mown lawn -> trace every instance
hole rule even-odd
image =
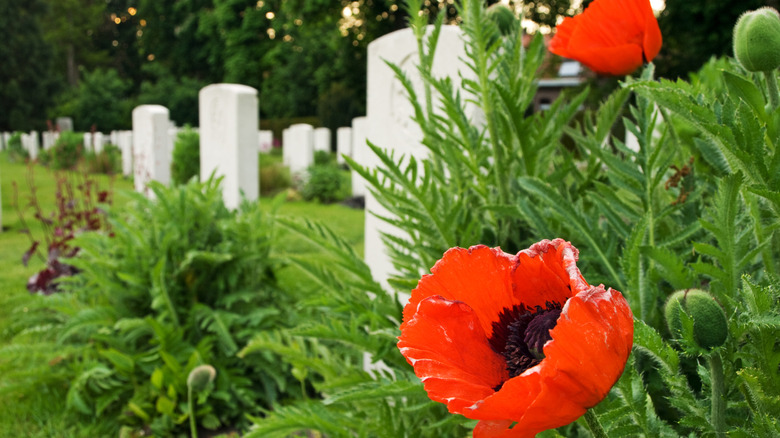
[[[19,363],[11,360],[14,349],[21,345],[55,340],[42,339],[34,330],[22,330],[19,321],[24,321],[24,314],[28,306],[34,306],[48,297],[28,294],[25,285],[28,278],[43,267],[44,263],[40,258],[32,258],[26,268],[21,262],[23,254],[31,245],[30,237],[42,239],[42,226],[33,217],[32,209],[27,209],[23,222],[14,206],[14,181],[18,188],[17,202],[23,207],[30,199],[30,181],[34,181],[38,200],[44,213],[54,211],[55,174],[42,166],[29,167],[22,163],[10,163],[6,153],[0,152],[0,194],[2,198],[2,221],[3,231],[0,235],[0,407],[0,437],[55,437],[79,436],[78,431],[63,429],[68,414],[65,408],[66,386],[45,384],[31,392],[26,388],[14,388],[14,382],[3,379],[3,369],[28,367],[31,373],[46,373],[51,359],[43,355],[34,363]],[[327,225],[350,244],[360,255],[363,251],[363,234],[364,212],[337,204],[329,205],[296,201],[282,203],[276,215],[315,220]],[[321,256],[316,248],[300,236],[290,234],[280,229],[274,252],[281,256],[289,253],[314,257]],[[114,207],[120,207],[128,201],[126,194],[132,191],[132,181],[119,177],[110,179],[104,176],[97,179],[101,187],[112,185],[114,192]],[[291,266],[282,268],[277,274],[282,288],[308,288],[306,277]],[[270,208],[271,198],[261,198],[261,207]],[[30,234],[23,233],[26,224],[30,229]]]

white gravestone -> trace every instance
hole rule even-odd
[[[73,131],[73,122],[72,118],[68,117],[58,117],[57,119],[56,117],[56,122],[57,130],[61,132],[68,131]]]
[[[331,152],[331,132],[329,128],[323,127],[314,129],[313,137],[314,145],[314,150],[317,151]]]
[[[93,143],[93,134],[89,132],[85,132],[84,134],[83,132],[83,141],[84,151],[94,152]]]
[[[287,146],[292,144],[292,140],[290,136],[291,132],[290,127],[283,129],[282,136],[282,155],[283,159],[282,161],[284,165],[289,167],[290,163],[290,156],[293,150],[292,146]]]
[[[39,152],[40,147],[39,136],[37,131],[31,131],[28,137],[29,144],[28,147],[28,152],[31,160],[36,160]]]
[[[218,176],[223,176],[222,185],[223,198],[227,207],[233,209],[239,206],[242,192],[247,200],[254,201],[259,197],[259,169],[257,145],[259,120],[257,90],[249,86],[234,84],[212,84],[200,90],[199,95],[200,159],[200,179],[205,182],[213,172]]]
[[[150,195],[147,186],[148,182],[155,180],[167,186],[170,181],[170,175],[171,151],[169,147],[168,131],[169,125],[169,110],[161,105],[142,105],[135,108],[132,113],[134,164],[134,182],[135,190]]]
[[[351,157],[354,161],[363,166],[368,165],[369,155],[373,153],[369,148],[366,142],[368,131],[368,118],[364,116],[352,119],[351,153]],[[351,170],[352,196],[356,197],[361,196],[366,196],[367,191],[365,179],[354,170]]]
[[[104,134],[100,132],[95,132],[93,135],[93,149],[95,153],[96,154],[100,154],[102,152],[104,144]]]
[[[289,162],[288,166],[290,170],[291,175],[301,175],[305,173],[306,169],[314,163],[313,126],[306,124],[297,124],[289,126],[288,141],[284,146],[286,150],[284,155],[288,157]]]
[[[133,171],[133,143],[132,145],[133,138],[132,131],[120,131],[117,136],[117,145],[121,151],[122,163],[122,171],[123,175],[128,176],[132,175]]]
[[[272,150],[273,146],[273,131],[269,130],[260,130],[258,132],[259,152],[264,153],[268,153]]]
[[[367,109],[368,127],[367,139],[380,148],[393,151],[396,160],[403,156],[412,156],[419,160],[428,156],[428,151],[421,143],[422,133],[419,127],[412,119],[414,112],[405,89],[387,63],[395,64],[404,72],[413,85],[421,105],[425,106],[424,100],[423,82],[417,69],[419,58],[416,41],[411,29],[403,29],[384,36],[372,42],[368,47]],[[386,286],[388,278],[395,272],[381,236],[384,233],[397,236],[405,236],[400,230],[375,217],[390,215],[367,190],[366,197],[365,240],[364,255],[375,280]],[[473,74],[462,60],[467,58],[461,30],[455,26],[442,26],[431,73],[435,78],[450,77],[456,90],[460,87],[461,77],[473,78]],[[370,168],[379,164],[378,158],[369,150],[366,162]],[[474,119],[479,117],[474,108],[471,112]],[[472,96],[462,96],[463,102]],[[359,155],[358,149],[354,149],[353,154]],[[433,27],[429,25],[428,34]],[[434,95],[433,102],[438,100]]]
[[[114,130],[110,132],[109,137],[109,143],[115,146],[119,145],[118,144],[118,139],[119,131]]]
[[[344,156],[352,157],[352,127],[341,127],[337,129],[337,163],[340,165],[345,163]]]

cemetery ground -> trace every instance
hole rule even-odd
[[[13,181],[17,183],[19,204],[23,205],[28,201],[30,192],[28,178],[31,174],[27,164],[9,161],[7,152],[0,152],[0,193],[2,197],[2,219],[3,231],[0,236],[0,339],[0,367],[0,376],[4,375],[9,368],[27,367],[30,373],[45,373],[50,366],[48,357],[40,357],[32,363],[10,363],[8,359],[16,346],[43,341],[42,336],[34,330],[20,331],[18,313],[40,300],[47,300],[47,296],[31,294],[24,288],[28,278],[43,267],[43,262],[34,256],[26,267],[22,263],[22,256],[30,246],[30,237],[21,231],[23,227],[13,203],[14,190]],[[36,392],[13,390],[14,382],[0,377],[0,438],[9,437],[38,437],[79,436],[78,431],[66,429],[66,401],[67,387],[43,384]],[[336,204],[329,205],[300,201],[289,201],[282,204],[276,214],[283,217],[312,219],[327,224],[359,254],[363,254],[363,211]],[[55,174],[45,167],[35,164],[32,169],[39,202],[44,213],[54,211]],[[276,251],[318,257],[318,249],[301,238],[278,229],[273,247]],[[129,193],[133,190],[132,181],[120,176],[112,178],[101,175],[96,177],[101,187],[113,186],[113,208],[122,208],[130,199]],[[276,272],[281,290],[299,290],[309,288],[306,278],[295,266],[287,266]],[[25,220],[34,238],[41,239],[42,225],[28,214]],[[271,209],[271,198],[264,197],[259,200],[262,211]]]

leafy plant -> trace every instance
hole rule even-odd
[[[171,179],[176,184],[184,184],[192,178],[200,176],[200,140],[199,133],[193,130],[189,127],[187,127],[178,133],[174,146],[173,155],[171,165]]]
[[[291,307],[292,297],[277,290],[272,270],[275,261],[269,257],[273,227],[268,217],[261,215],[257,204],[243,204],[238,212],[231,212],[224,206],[218,180],[211,179],[203,183],[193,182],[170,189],[153,183],[154,202],[137,193],[128,209],[111,216],[114,238],[96,234],[79,238],[80,256],[72,263],[83,272],[66,286],[75,297],[59,336],[61,344],[77,346],[77,352],[66,359],[76,372],[67,397],[68,407],[78,414],[103,418],[114,428],[121,424],[133,430],[150,430],[157,436],[179,433],[188,427],[187,380],[189,372],[201,364],[211,364],[218,373],[208,402],[195,409],[198,424],[209,429],[230,428],[242,429],[247,425],[246,414],[258,412],[275,401],[302,394],[288,367],[280,366],[271,352],[240,358],[235,353],[256,334],[293,324],[296,313],[282,310]]]
[[[47,295],[60,291],[59,279],[76,274],[80,271],[64,259],[71,259],[77,255],[80,249],[73,241],[77,235],[87,232],[110,231],[103,206],[112,202],[112,188],[102,190],[95,179],[86,173],[78,174],[60,173],[56,175],[56,210],[48,213],[43,211],[38,201],[34,175],[34,167],[30,166],[28,177],[31,195],[24,205],[20,205],[18,197],[18,187],[16,181],[13,182],[14,191],[13,203],[24,231],[30,238],[32,246],[22,255],[22,262],[26,266],[32,257],[36,256],[45,264],[45,268],[34,275],[27,281],[27,289],[32,293],[42,293]],[[34,218],[42,225],[43,238],[35,238],[26,222],[26,215],[29,210]],[[40,249],[45,244],[45,253]]]
[[[121,151],[117,146],[107,143],[99,153],[88,151],[84,156],[84,164],[87,171],[91,173],[99,173],[111,175],[115,175],[121,171]]]
[[[21,140],[22,133],[18,132],[14,132],[11,136],[8,141],[9,159],[12,161],[27,161],[29,158],[29,154],[23,147]]]
[[[654,65],[647,65],[638,79],[629,78],[594,110],[577,114],[588,92],[561,96],[548,111],[527,114],[543,52],[539,38],[524,49],[517,33],[501,36],[478,1],[464,1],[459,10],[472,78],[464,75],[462,88],[430,75],[438,30],[426,31],[420,2],[413,1],[408,11],[419,42],[421,89],[398,68],[393,68],[408,94],[428,157],[399,156],[370,144],[380,164],[373,169],[349,162],[370,184],[378,202],[390,213],[381,218],[403,232],[383,236],[398,275],[390,279],[396,293],[407,293],[448,248],[481,243],[511,251],[543,237],[565,237],[582,250],[581,271],[623,292],[635,315],[634,350],[623,375],[603,403],[592,409],[608,436],[772,436],[777,434],[778,352],[778,205],[780,114],[772,107],[771,88],[760,75],[748,75],[729,61],[712,62],[691,82],[654,81]],[[462,435],[473,422],[446,414],[428,401],[395,347],[401,315],[396,295],[375,283],[369,270],[338,237],[317,224],[282,221],[285,227],[310,239],[330,254],[326,263],[290,255],[290,261],[308,273],[323,291],[316,302],[328,315],[305,326],[253,340],[244,352],[267,349],[282,351],[289,364],[315,372],[314,388],[328,391],[321,403],[309,401],[279,408],[258,422],[251,436],[280,436],[311,429],[335,436],[348,435],[397,436],[396,424],[404,424],[403,435]],[[729,333],[723,346],[705,349],[695,345],[693,316],[681,314],[681,334],[669,334],[660,308],[674,290],[706,289],[724,309]],[[330,367],[334,360],[346,363],[366,352],[364,370],[353,370],[343,379],[334,378]],[[545,436],[581,436],[585,422],[579,421]],[[477,122],[466,113],[466,101],[478,104],[485,119]],[[321,351],[319,346],[337,341],[342,347]],[[357,423],[356,417],[373,419]]]
[[[84,154],[83,134],[70,131],[66,131],[61,133],[54,145],[48,151],[48,164],[52,169],[61,170],[73,170]]]
[[[343,190],[344,186],[344,173],[333,161],[326,161],[325,163],[317,164],[316,163],[308,168],[301,194],[305,200],[310,201],[314,200],[325,203],[332,203],[344,198]]]
[[[260,190],[263,195],[273,195],[282,190],[291,187],[291,179],[288,167],[282,164],[282,158],[280,153],[271,151],[273,152],[269,154],[259,154],[259,168]],[[279,151],[282,149],[274,149]]]

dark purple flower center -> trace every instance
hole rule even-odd
[[[515,377],[539,363],[544,358],[543,349],[545,343],[551,339],[550,332],[556,325],[562,309],[562,304],[555,302],[547,302],[544,308],[540,305],[530,310],[523,305],[515,306],[511,310],[507,309],[500,315],[499,320],[493,324],[494,331],[490,341],[492,348],[505,358],[510,378]]]

